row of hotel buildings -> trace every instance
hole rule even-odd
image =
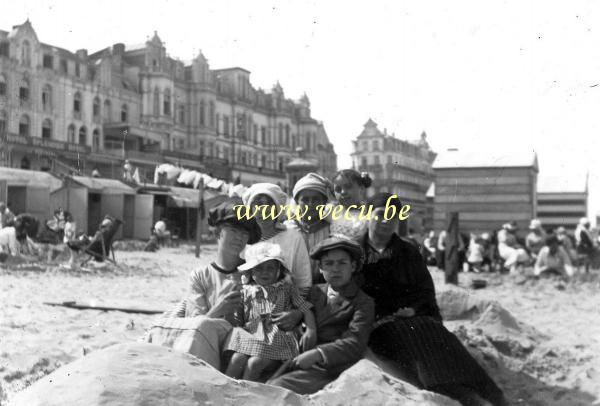
[[[125,158],[151,180],[156,164],[167,162],[202,171],[223,179],[238,179],[247,184],[260,180],[285,183],[285,167],[300,147],[305,157],[315,162],[322,173],[330,176],[336,169],[336,154],[322,124],[311,116],[310,101],[305,94],[297,102],[287,98],[278,82],[269,93],[250,84],[250,72],[242,68],[212,69],[201,52],[188,64],[168,56],[166,48],[157,34],[141,45],[117,44],[89,55],[85,48],[74,53],[40,42],[31,24],[27,21],[8,32],[0,30],[0,133],[4,147],[0,155],[0,165],[23,168],[90,173],[95,168],[105,177],[119,177]]]

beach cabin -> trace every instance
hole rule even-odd
[[[25,213],[29,213],[33,215],[42,222],[46,219],[50,218],[58,206],[54,206],[51,202],[51,195],[62,187],[63,181],[59,178],[47,172],[20,169],[4,167],[0,167],[0,201],[6,202],[15,214]]]
[[[588,184],[586,175],[578,176],[561,176],[541,175],[538,180],[537,193],[537,218],[541,220],[543,227],[548,231],[553,230],[561,226],[572,232],[574,231],[581,217],[587,217],[588,207]]]
[[[450,150],[438,155],[433,164],[435,179],[434,206],[434,228],[439,231],[445,228],[450,212],[459,212],[460,231],[464,233],[475,232],[490,232],[499,228],[505,223],[515,220],[520,230],[527,229],[530,220],[537,216],[537,180],[538,168],[537,157],[534,152],[514,152],[503,154],[487,153],[483,151],[471,152]]]

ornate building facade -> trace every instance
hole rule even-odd
[[[420,140],[408,141],[398,139],[392,135],[388,135],[386,131],[380,131],[375,122],[370,119],[365,124],[362,132],[353,142],[353,167],[358,170],[368,172],[373,181],[370,193],[385,192],[394,193],[398,195],[403,203],[411,205],[409,220],[409,226],[418,231],[431,226],[431,220],[427,213],[427,204],[426,193],[434,179],[432,164],[436,156],[427,143],[426,134],[422,132]]]
[[[285,183],[285,165],[293,158],[296,147],[304,148],[307,157],[320,163],[320,171],[325,174],[335,171],[337,157],[322,124],[311,117],[310,102],[305,94],[298,102],[286,98],[279,82],[268,92],[253,87],[250,82],[250,72],[242,68],[212,70],[201,52],[189,65],[168,56],[165,46],[157,34],[143,44],[132,46],[117,44],[92,54],[82,49],[74,53],[40,42],[31,24],[27,21],[8,32],[0,30],[0,142],[4,147],[0,157],[0,165],[57,171],[77,171],[88,174],[95,168],[105,177],[119,177],[126,158],[151,180],[156,164],[167,162],[202,171],[224,179],[239,179],[246,184],[258,181]]]

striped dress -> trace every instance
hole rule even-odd
[[[254,356],[272,360],[286,360],[294,358],[299,354],[298,343],[292,332],[284,332],[275,324],[271,322],[271,314],[296,309],[303,311],[307,311],[313,306],[302,298],[297,288],[286,280],[282,280],[272,285],[262,286],[255,284],[243,286],[243,321],[244,327],[235,327],[224,346],[225,349],[250,356]]]

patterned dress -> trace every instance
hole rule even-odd
[[[235,327],[224,347],[226,349],[250,356],[254,356],[274,360],[286,360],[294,358],[299,354],[298,343],[292,332],[283,332],[276,324],[271,322],[271,314],[290,310],[294,308],[303,311],[308,310],[313,306],[304,300],[295,286],[286,280],[282,280],[274,284],[266,286],[262,286],[255,284],[243,286],[243,327]]]

